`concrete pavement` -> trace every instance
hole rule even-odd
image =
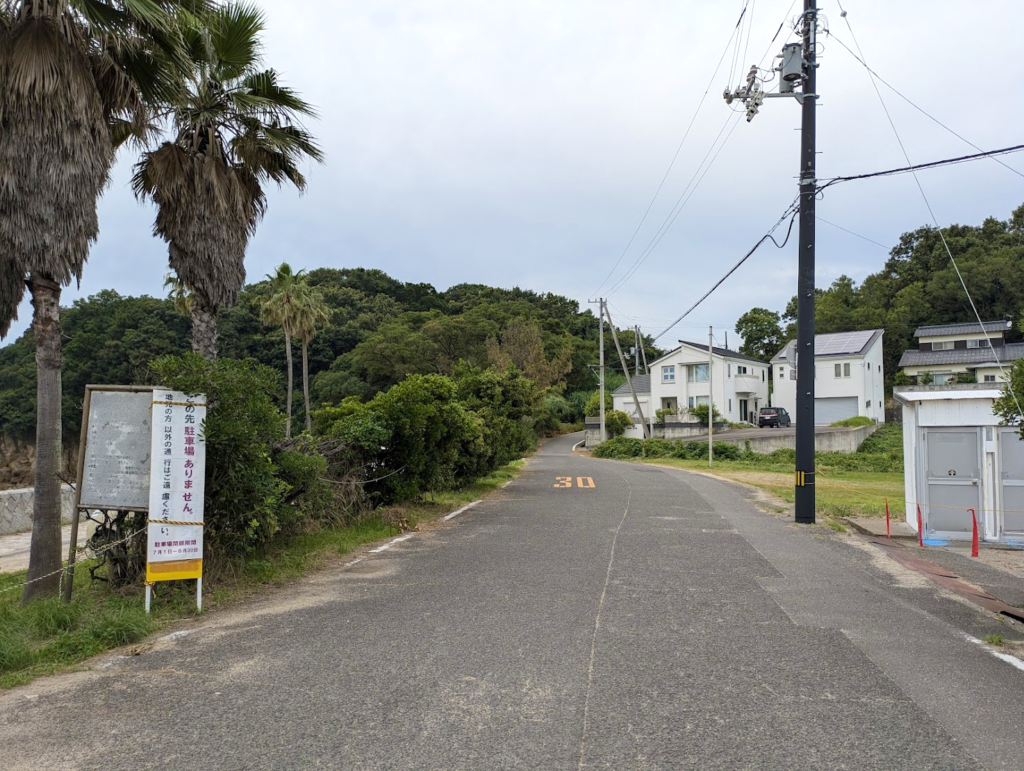
[[[548,444],[513,484],[488,501],[343,569],[328,570],[278,592],[187,625],[140,656],[101,659],[92,671],[49,678],[0,695],[0,739],[4,768],[536,768],[1019,768],[1023,755],[1024,673],[974,641],[990,633],[1018,639],[1018,632],[891,563],[864,541],[790,523],[757,510],[740,487],[685,472],[574,456],[570,436]]]

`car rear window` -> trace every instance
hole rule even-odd
[[[762,415],[776,415],[778,414],[776,410],[772,409],[762,409],[761,412]]]

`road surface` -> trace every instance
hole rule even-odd
[[[0,744],[4,769],[275,768],[431,769],[890,768],[923,769],[1020,768],[1024,754],[1024,673],[969,639],[996,632],[1015,637],[1005,626],[888,561],[863,541],[796,526],[756,509],[745,489],[685,472],[573,456],[570,438],[547,444],[515,482],[492,499],[345,568],[330,569],[267,597],[196,621],[138,656],[101,658],[92,671],[51,677],[0,695]]]

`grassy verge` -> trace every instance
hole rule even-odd
[[[885,472],[827,471],[819,470],[816,479],[817,513],[830,517],[857,516],[885,516],[885,498],[889,500],[891,515],[901,517],[904,513],[904,477],[902,472]],[[714,467],[709,469],[706,461],[667,459],[646,461],[655,464],[709,473],[727,480],[749,484],[789,503],[794,502],[793,470],[768,470],[760,466],[739,461],[716,461]]]
[[[174,622],[194,615],[194,584],[190,581],[157,585],[151,616],[144,613],[141,589],[137,587],[118,592],[90,579],[86,561],[76,568],[73,601],[67,605],[56,599],[43,600],[21,607],[21,590],[2,591],[23,584],[27,571],[0,574],[0,689],[11,688],[73,666],[86,659],[110,649],[134,643]],[[397,534],[399,530],[374,514],[348,526],[278,539],[260,555],[239,558],[222,565],[215,574],[207,574],[204,607],[212,610],[257,592],[269,585],[284,585],[365,545]],[[434,495],[402,505],[404,516],[411,526],[431,521],[494,490],[515,477],[524,464],[518,460],[463,489]]]

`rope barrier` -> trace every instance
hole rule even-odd
[[[44,575],[19,584],[14,585],[0,590],[0,594],[24,588],[30,584],[40,581],[58,574],[66,573],[71,566],[67,564],[63,564],[61,568]],[[90,558],[94,558],[99,556],[116,546],[123,544],[145,532],[144,530],[139,530],[123,539],[106,545],[92,553]],[[80,552],[85,552],[88,547],[82,546],[76,549],[76,554]]]

